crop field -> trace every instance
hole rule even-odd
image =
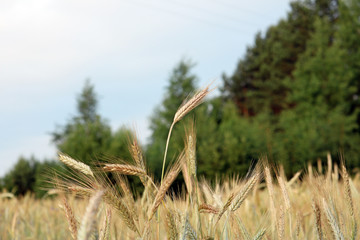
[[[149,190],[153,188],[148,185],[142,196],[134,200],[122,177],[116,182],[121,185],[121,196],[107,185],[107,190],[82,186],[72,187],[74,192],[69,195],[48,196],[42,199],[35,199],[30,194],[18,199],[7,193],[1,194],[0,216],[1,214],[0,239],[159,239],[325,239],[356,239],[360,197],[359,193],[360,183],[360,174],[350,179],[345,168],[333,166],[329,157],[329,171],[309,168],[309,173],[301,178],[297,175],[287,181],[282,172],[278,172],[278,177],[271,177],[271,168],[265,165],[263,169],[257,169],[245,179],[224,181],[212,187],[204,181],[196,185],[190,174],[187,185],[187,193],[179,197],[168,194],[163,199],[156,196],[164,189],[160,185],[157,194],[152,196]],[[169,180],[170,171],[164,181]],[[183,173],[188,174],[183,167]]]

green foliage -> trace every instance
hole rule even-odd
[[[295,81],[290,82],[289,86],[291,93],[288,100],[294,103],[296,107],[288,110],[281,115],[279,125],[281,132],[278,139],[283,141],[285,153],[281,158],[288,166],[297,169],[301,167],[292,164],[300,159],[314,160],[320,156],[325,156],[327,151],[331,152],[335,155],[340,149],[352,157],[352,161],[349,161],[351,165],[356,165],[359,161],[357,157],[360,152],[357,147],[359,143],[358,125],[356,123],[356,112],[352,107],[352,100],[357,90],[353,80],[354,74],[343,59],[347,58],[347,51],[341,47],[339,39],[339,32],[334,32],[334,27],[329,23],[329,19],[325,18],[317,18],[315,25],[315,31],[312,36],[307,45],[307,49],[296,64],[296,68],[294,72]]]
[[[24,195],[26,192],[34,190],[35,178],[36,171],[38,163],[34,157],[27,159],[23,157],[20,157],[17,162],[11,170],[6,174],[2,180],[2,188],[7,190],[13,192],[18,195]]]
[[[45,160],[47,161],[37,162],[37,165],[35,173],[35,179],[34,188],[31,190],[36,194],[34,195],[38,198],[44,197],[48,190],[53,189],[55,188],[54,181],[54,176],[60,174],[64,174],[66,173],[66,169],[58,162],[60,161],[49,160]]]
[[[91,165],[96,160],[103,160],[103,158],[114,157],[119,157],[125,160],[130,160],[131,156],[128,150],[128,142],[132,132],[124,127],[119,128],[116,132],[112,132],[111,128],[107,121],[98,114],[97,109],[97,104],[98,102],[94,87],[89,81],[86,81],[83,89],[77,100],[77,113],[65,126],[61,127],[53,133],[53,141],[56,145],[59,151],[63,152],[83,162]]]
[[[1,189],[6,189],[7,191],[15,193],[17,195],[24,195],[28,192],[34,192],[36,197],[40,197],[44,196],[49,189],[53,189],[54,185],[48,181],[54,181],[54,173],[60,173],[65,171],[65,169],[59,162],[55,161],[40,161],[36,159],[33,156],[29,158],[20,157],[17,162],[14,166],[1,180]]]
[[[56,145],[59,151],[63,152],[88,164],[91,164],[96,157],[99,157],[106,153],[110,146],[112,135],[110,126],[97,112],[97,102],[96,93],[94,92],[94,88],[89,81],[86,81],[85,85],[80,95],[77,100],[78,115],[74,117],[63,127],[62,127],[53,133],[53,141]]]
[[[288,107],[285,101],[288,92],[288,88],[284,83],[284,79],[290,76],[295,67],[298,56],[306,49],[306,42],[313,29],[314,7],[309,4],[306,5],[299,2],[292,2],[290,11],[286,20],[282,20],[276,25],[269,28],[263,36],[259,33],[256,36],[254,46],[248,47],[245,57],[239,61],[237,68],[232,76],[224,76],[224,94],[233,99],[241,112],[245,116],[251,116],[266,111],[275,114],[280,113],[283,109]]]

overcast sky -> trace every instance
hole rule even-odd
[[[258,31],[264,32],[269,26],[278,22],[280,18],[284,18],[289,8],[289,0],[254,0],[250,1],[240,0],[156,0],[152,1],[138,0],[60,0],[5,0],[0,3],[0,176],[4,175],[13,165],[21,155],[27,157],[33,155],[39,159],[52,158],[56,155],[55,147],[50,142],[50,132],[54,131],[57,125],[64,125],[76,112],[76,97],[81,90],[87,78],[91,79],[100,98],[99,113],[109,121],[114,130],[122,126],[136,126],[140,137],[144,142],[149,135],[148,119],[156,105],[160,103],[172,68],[183,58],[189,58],[197,64],[193,71],[200,79],[199,85],[202,86],[217,78],[217,85],[222,85],[221,74],[232,74],[238,61],[244,54],[247,46],[253,44],[254,36]]]

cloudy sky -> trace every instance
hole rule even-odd
[[[54,147],[50,142],[50,133],[59,125],[65,124],[76,112],[76,97],[87,78],[91,79],[100,98],[99,113],[107,119],[115,130],[123,125],[130,126],[135,125],[143,142],[149,136],[148,119],[156,105],[161,102],[170,72],[180,59],[187,58],[197,63],[194,71],[200,79],[199,85],[202,86],[217,78],[217,85],[221,85],[221,77],[223,73],[231,74],[248,45],[252,44],[256,32],[265,31],[267,27],[278,22],[280,18],[284,18],[289,8],[289,0],[270,1],[266,0],[192,0],[155,0],[151,1],[139,0],[61,0],[6,0],[0,2],[0,166],[0,176],[4,175],[13,165],[20,155],[27,157],[33,155],[40,159],[55,157],[56,152]]]

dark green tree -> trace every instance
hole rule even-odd
[[[110,158],[119,157],[125,160],[130,160],[130,155],[128,149],[128,141],[131,136],[131,131],[123,127],[113,133],[107,120],[106,120],[100,116],[97,110],[98,102],[94,87],[89,81],[86,81],[83,89],[77,100],[77,113],[65,126],[61,127],[53,133],[53,141],[56,145],[59,151],[63,152],[79,160],[91,165],[95,161],[99,161]]]
[[[340,48],[344,50],[344,57],[342,60],[347,70],[352,73],[351,80],[351,86],[354,86],[356,89],[354,93],[349,100],[351,102],[350,113],[357,112],[357,122],[360,128],[360,65],[360,29],[360,23],[359,19],[360,11],[360,5],[359,0],[350,0],[348,1],[342,1],[340,5],[340,10],[338,24],[338,33],[336,39],[336,43]]]
[[[240,60],[236,69],[231,77],[224,75],[224,93],[236,103],[241,114],[245,116],[251,116],[261,113],[266,112],[277,115],[284,109],[293,107],[292,103],[288,103],[286,100],[289,93],[289,89],[285,82],[287,78],[294,79],[292,74],[299,56],[305,51],[307,42],[311,34],[314,30],[314,21],[317,16],[328,19],[329,25],[335,23],[339,14],[338,1],[334,0],[330,1],[324,0],[308,1],[295,1],[290,4],[291,9],[286,18],[279,21],[279,23],[269,28],[263,36],[259,32],[256,36],[254,45],[248,48],[244,58]]]
[[[35,181],[33,189],[34,192],[36,197],[39,198],[45,196],[50,189],[55,189],[55,180],[54,176],[58,175],[62,175],[66,174],[66,170],[63,165],[62,166],[60,162],[53,160],[44,160],[46,161],[37,162],[37,165],[35,173]]]
[[[35,177],[38,164],[39,164],[37,160],[33,157],[29,159],[23,158],[25,157],[20,157],[17,162],[14,166],[3,178],[1,182],[2,188],[15,193],[17,195],[23,195],[29,192],[33,192],[36,179]]]
[[[277,158],[282,160],[287,167],[289,172],[293,172],[305,166],[306,161],[313,161],[319,157],[326,156],[326,152],[331,152],[333,156],[337,156],[340,149],[344,151],[346,155],[350,157],[348,164],[353,166],[359,162],[358,156],[360,152],[357,147],[360,142],[355,112],[351,111],[352,99],[357,90],[353,80],[353,73],[344,60],[348,53],[338,42],[339,32],[334,32],[334,27],[330,22],[330,18],[317,18],[315,25],[315,30],[307,44],[307,49],[297,62],[294,74],[295,81],[288,82],[291,93],[288,101],[296,103],[296,107],[281,114],[279,128],[282,130],[277,133],[278,140],[283,142],[281,153]]]
[[[313,30],[314,8],[310,3],[305,4],[301,2],[291,2],[291,9],[286,19],[282,20],[276,25],[269,28],[263,36],[259,32],[256,36],[254,46],[248,47],[244,58],[240,60],[236,69],[233,75],[229,77],[224,74],[224,93],[234,101],[238,107],[242,115],[247,116],[251,116],[265,111],[274,114],[278,114],[284,109],[289,107],[285,100],[288,92],[288,89],[284,83],[284,79],[290,77],[299,55],[305,50],[307,40],[310,34]]]

